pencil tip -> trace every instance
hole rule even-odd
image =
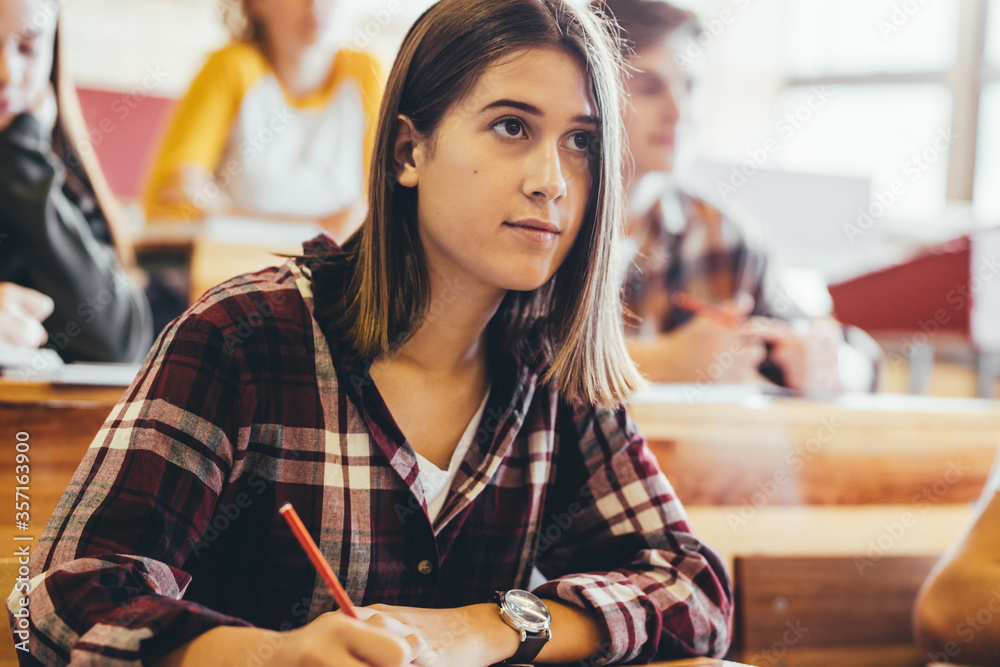
[[[292,506],[290,502],[286,502],[280,507],[278,511],[283,514],[284,513],[292,509]]]

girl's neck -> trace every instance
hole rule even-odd
[[[485,374],[488,356],[486,328],[504,296],[504,291],[484,286],[474,286],[466,280],[436,274],[432,269],[429,276],[431,285],[428,309],[424,319],[417,330],[393,355],[394,360],[420,369],[425,372],[440,376],[459,375],[470,373]]]
[[[281,45],[268,42],[264,46],[265,52],[275,72],[276,76],[284,89],[296,97],[305,97],[315,92],[324,86],[329,78],[336,49],[320,42],[312,45],[299,45],[295,46]]]

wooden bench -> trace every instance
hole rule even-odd
[[[922,582],[938,559],[932,556],[890,556],[871,558],[862,555],[854,557],[798,557],[736,556],[734,573],[737,584],[735,637],[736,655],[747,663],[764,667],[814,667],[836,665],[840,667],[920,667],[926,662],[914,645],[911,624],[912,606]]]

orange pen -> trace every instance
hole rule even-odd
[[[307,531],[300,518],[290,503],[285,503],[278,511],[284,517],[298,541],[329,588],[341,610],[350,617],[357,619],[359,618],[353,604],[312,538]]]

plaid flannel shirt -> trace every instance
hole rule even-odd
[[[623,288],[626,329],[632,334],[647,336],[662,332],[669,332],[687,323],[695,314],[671,304],[671,293],[682,291],[711,303],[726,301],[743,292],[753,297],[754,307],[751,314],[791,321],[808,316],[794,296],[778,286],[763,239],[753,226],[728,217],[708,203],[669,188],[647,214],[648,232],[627,265]],[[862,330],[852,325],[841,325],[845,341],[872,367],[872,391],[879,386],[885,360],[878,343]],[[783,384],[783,372],[769,358],[761,366],[761,373],[779,384]]]
[[[744,291],[755,299],[753,314],[790,319],[800,314],[787,299],[779,300],[770,274],[767,255],[762,243],[751,227],[736,222],[705,202],[669,189],[647,214],[648,234],[629,263],[626,271],[623,298],[626,309],[626,323],[630,330],[650,333],[670,331],[684,324],[694,316],[689,311],[672,306],[670,294],[682,290],[707,302],[723,302]]]
[[[276,509],[291,501],[354,602],[443,608],[489,601],[494,590],[526,586],[534,565],[550,580],[534,592],[596,613],[612,638],[604,653],[607,662],[726,653],[733,610],[729,582],[719,556],[695,537],[681,505],[624,408],[612,411],[568,405],[553,389],[537,385],[542,370],[515,358],[498,361],[483,419],[437,522],[429,523],[414,453],[383,403],[364,365],[326,337],[314,318],[309,261],[292,260],[281,266],[233,279],[210,291],[160,336],[140,372],[97,435],[46,528],[30,563],[30,654],[18,652],[22,664],[137,665],[164,655],[218,625],[248,625],[281,630],[294,629],[337,606]],[[336,246],[322,237],[307,245],[307,253],[329,252]],[[12,623],[23,594],[15,589],[7,601]]]

